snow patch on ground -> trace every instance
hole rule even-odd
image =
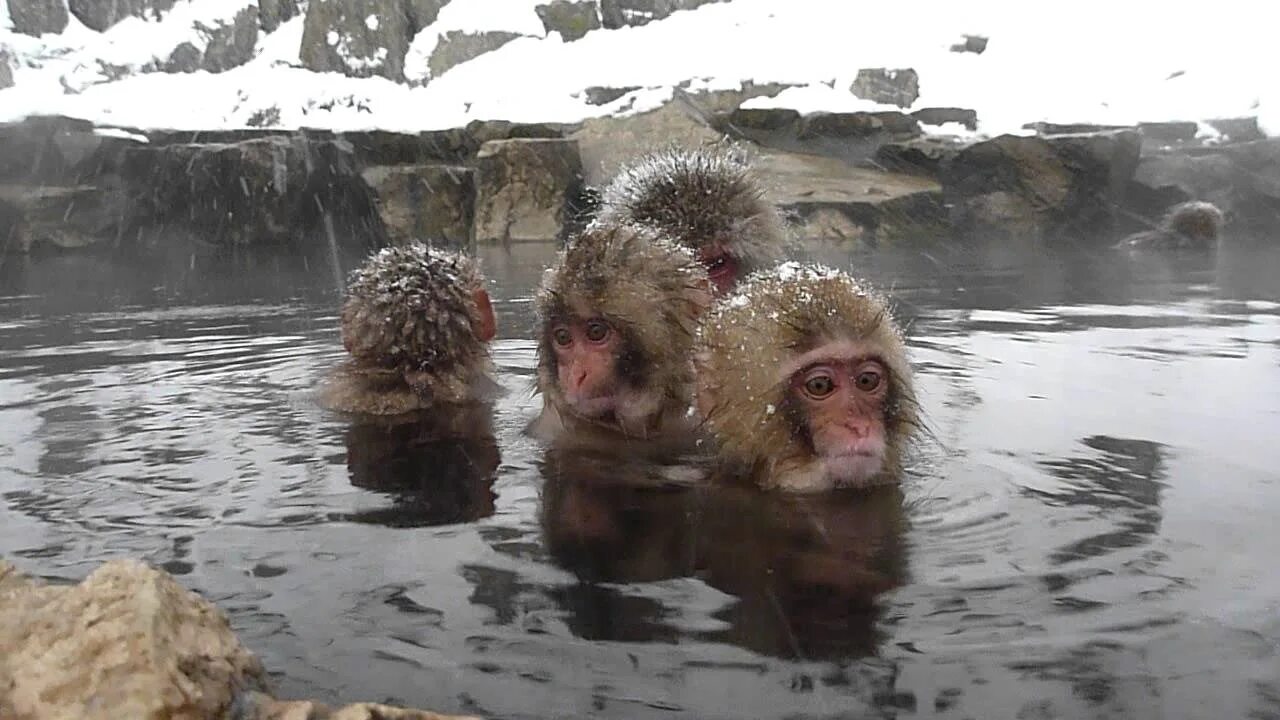
[[[413,41],[405,69],[410,80],[426,78],[427,60],[443,32],[501,30],[526,35],[416,87],[297,69],[304,19],[295,18],[261,40],[261,55],[248,65],[217,75],[137,75],[107,82],[102,63],[136,69],[165,58],[183,40],[202,48],[206,41],[192,24],[227,20],[253,0],[182,0],[160,22],[132,18],[99,35],[75,22],[62,35],[31,39],[0,28],[0,44],[10,44],[19,60],[14,88],[0,92],[0,119],[52,111],[119,124],[198,129],[243,125],[262,108],[277,107],[280,126],[417,130],[458,126],[475,119],[570,122],[613,112],[639,112],[666,102],[674,85],[692,80],[691,90],[737,88],[745,80],[798,84],[774,99],[756,98],[747,107],[791,107],[804,112],[896,109],[857,99],[848,90],[860,67],[915,68],[920,75],[920,98],[910,109],[950,106],[976,109],[981,133],[1019,132],[1024,123],[1039,121],[1121,124],[1158,120],[1195,120],[1256,115],[1267,130],[1280,134],[1280,55],[1271,39],[1276,12],[1249,0],[1218,0],[1211,13],[1099,0],[1080,0],[1052,14],[1026,12],[1005,3],[920,0],[908,14],[892,3],[853,3],[846,0],[743,0],[707,5],[640,27],[593,31],[572,44],[545,33],[533,8],[543,0],[452,0]],[[589,106],[581,90],[593,86],[645,88],[606,106]],[[991,38],[983,55],[948,51],[967,33]]]

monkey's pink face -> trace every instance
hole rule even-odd
[[[709,245],[699,250],[698,259],[707,271],[708,278],[714,286],[717,295],[723,295],[735,285],[739,279],[740,269],[738,261],[727,249],[719,245]]]
[[[830,358],[807,364],[792,374],[790,391],[805,420],[816,455],[827,481],[834,485],[860,485],[878,473],[884,465],[886,446],[884,416],[884,406],[890,382],[887,369],[879,360],[865,357]]]
[[[620,348],[620,338],[611,325],[603,319],[593,318],[586,320],[575,319],[570,322],[554,325],[550,330],[550,341],[557,359],[558,383],[565,399],[574,411],[586,417],[597,418],[616,410],[618,385],[616,378],[616,362]]]

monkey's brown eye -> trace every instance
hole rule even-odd
[[[806,394],[815,399],[822,399],[832,394],[835,389],[835,384],[834,380],[830,375],[824,374],[818,374],[809,378],[805,381],[804,388]]]
[[[610,329],[609,325],[601,321],[591,321],[587,323],[586,336],[589,341],[597,343],[601,342],[608,336]]]
[[[855,382],[857,388],[864,392],[873,392],[880,386],[882,378],[878,372],[868,370],[861,373],[856,377]]]
[[[557,345],[564,346],[571,344],[572,340],[572,334],[567,328],[561,327],[553,330],[552,336],[554,341]]]

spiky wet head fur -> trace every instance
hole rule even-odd
[[[483,285],[483,279],[475,262],[466,256],[416,243],[405,246],[384,248],[350,275],[347,296],[341,311],[341,331],[344,345],[353,358],[352,369],[365,373],[372,381],[381,372],[390,384],[404,383],[407,375],[415,378],[415,389],[425,397],[441,402],[464,401],[471,393],[477,369],[487,370],[490,364],[487,346],[473,331],[482,322],[472,292]]]
[[[718,245],[730,250],[738,261],[744,274],[774,265],[783,259],[786,242],[785,224],[777,209],[765,196],[764,188],[741,152],[728,145],[690,149],[668,149],[645,156],[624,167],[603,191],[599,221],[606,223],[628,222],[652,227],[695,251]]]
[[[864,288],[848,275],[825,267],[788,263],[748,277],[734,293],[722,298],[705,314],[696,338],[694,355],[697,372],[697,405],[724,458],[749,473],[763,485],[771,486],[770,478],[803,465],[814,454],[809,438],[797,433],[789,399],[789,380],[778,375],[787,362],[829,342],[853,340],[880,348],[879,360],[889,372],[890,388],[885,401],[885,463],[882,478],[897,478],[904,451],[920,421],[910,366],[906,360],[904,340],[883,297]]]
[[[1216,242],[1220,228],[1223,222],[1223,212],[1212,203],[1201,201],[1189,201],[1177,205],[1169,210],[1162,222],[1162,228],[1201,244],[1209,244]]]
[[[630,387],[651,389],[661,397],[655,420],[671,410],[686,411],[692,392],[691,348],[698,317],[710,300],[707,275],[690,250],[671,241],[651,229],[627,225],[607,225],[596,222],[568,244],[555,265],[545,272],[535,300],[539,321],[538,386],[549,402],[563,414],[569,406],[558,383],[558,360],[550,338],[552,327],[573,319],[603,318],[619,333],[622,344],[616,367],[621,380]]]

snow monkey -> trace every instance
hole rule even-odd
[[[1169,209],[1156,229],[1136,233],[1127,237],[1118,245],[1123,248],[1163,250],[1168,249],[1210,249],[1217,243],[1224,217],[1222,211],[1212,203],[1201,201],[1190,201],[1176,205]]]
[[[609,224],[628,222],[653,227],[696,252],[718,293],[724,293],[750,272],[781,262],[787,244],[785,223],[774,205],[766,199],[762,184],[739,150],[724,146],[686,150],[673,148],[647,155],[622,168],[602,192],[601,207],[597,221]]]
[[[554,266],[546,271],[535,299],[538,318],[538,387],[544,398],[544,410],[531,429],[546,440],[568,429],[583,439],[599,433],[649,439],[667,436],[677,427],[686,427],[692,393],[691,346],[699,314],[712,302],[708,276],[691,251],[644,227],[596,223],[568,243]]]
[[[384,248],[351,273],[340,320],[342,341],[351,358],[330,379],[323,391],[323,402],[332,408],[349,412],[388,415],[435,407],[440,404],[461,403],[485,399],[497,389],[487,343],[496,335],[496,322],[490,299],[476,263],[466,256],[416,243],[405,246]]]
[[[865,289],[845,273],[820,266],[789,263],[750,276],[734,293],[721,299],[705,314],[695,341],[696,405],[730,472],[746,475],[765,488],[810,493],[840,487],[862,487],[896,482],[905,449],[920,421],[903,339],[883,298]]]

